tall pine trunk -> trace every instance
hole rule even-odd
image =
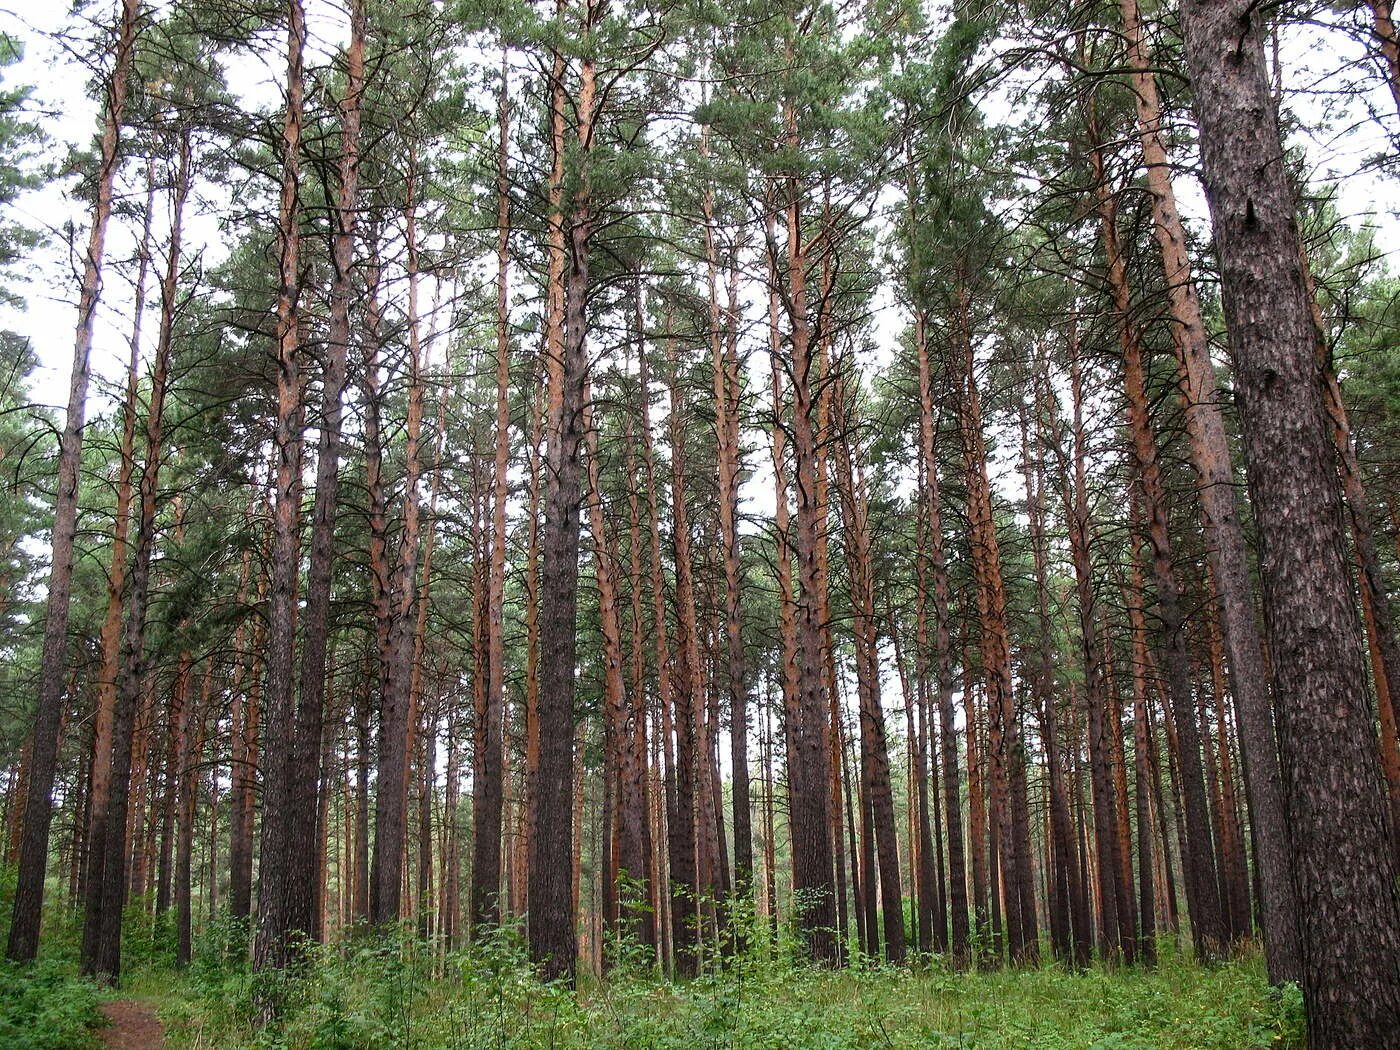
[[[1234,699],[1255,858],[1261,887],[1260,911],[1269,977],[1274,984],[1297,979],[1300,967],[1296,894],[1289,872],[1289,845],[1269,685],[1253,601],[1248,554],[1239,515],[1239,503],[1217,382],[1187,250],[1186,232],[1178,211],[1169,158],[1162,134],[1163,116],[1156,81],[1143,39],[1137,0],[1120,0],[1120,11],[1131,77],[1146,180],[1152,199],[1153,229],[1161,256],[1172,323],[1170,327],[1180,375],[1189,445],[1207,530],[1207,546],[1220,597],[1222,627]]]
[[[1272,662],[1278,689],[1278,727],[1302,927],[1303,985],[1311,1047],[1384,1046],[1400,1025],[1400,886],[1374,743],[1374,715],[1366,683],[1361,637],[1347,566],[1342,496],[1316,351],[1320,336],[1311,314],[1296,217],[1263,50],[1263,21],[1245,0],[1182,0],[1182,23],[1226,318],[1234,364],[1250,489],[1261,537],[1261,564]]]
[[[21,962],[33,960],[37,951],[52,818],[52,792],[56,768],[62,707],[82,450],[94,322],[101,290],[103,260],[117,168],[120,162],[119,149],[139,14],[139,0],[123,0],[112,74],[107,82],[96,191],[78,303],[78,317],[65,423],[60,435],[58,473],[38,691],[28,756],[22,829],[11,923],[6,952],[8,959]]]
[[[279,286],[276,308],[276,411],[273,438],[277,463],[268,608],[268,645],[265,713],[266,737],[262,763],[264,812],[279,817],[261,822],[257,927],[254,945],[254,965],[257,969],[280,968],[293,961],[297,933],[310,933],[310,887],[301,885],[300,853],[306,850],[306,841],[291,837],[296,820],[289,816],[295,806],[314,810],[314,799],[299,797],[298,725],[293,674],[300,553],[300,517],[304,406],[302,400],[300,286],[301,276],[299,183],[304,94],[303,59],[306,30],[302,0],[287,0],[287,99],[280,147],[281,187],[278,216]]]

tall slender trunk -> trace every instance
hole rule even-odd
[[[421,518],[418,491],[422,466],[420,453],[424,396],[423,357],[418,303],[420,270],[417,237],[417,189],[420,176],[416,154],[410,148],[404,205],[407,286],[408,382],[404,456],[403,521],[390,585],[385,678],[380,717],[372,876],[371,920],[380,927],[397,922],[402,915],[407,833],[407,782],[410,747],[415,715],[412,710],[415,622],[411,615],[418,594]]]
[[[965,287],[959,287],[954,305],[953,352],[962,362],[958,403],[966,471],[973,565],[977,583],[977,605],[982,637],[983,671],[987,685],[992,745],[993,807],[1003,854],[999,861],[1005,884],[1007,927],[1012,958],[1019,962],[1034,962],[1038,955],[1037,919],[1034,898],[1034,878],[1030,862],[1029,819],[1024,750],[1021,743],[1019,715],[1012,689],[1012,673],[1006,614],[1006,595],[986,461],[987,457]]]
[[[672,678],[672,661],[665,610],[665,586],[660,533],[657,476],[650,415],[650,384],[639,282],[636,294],[636,323],[639,334],[638,346],[640,422],[647,502],[653,628],[661,721],[660,743],[664,762],[664,807],[667,831],[668,878],[665,887],[657,887],[661,898],[665,898],[670,921],[669,934],[678,972],[693,972],[694,956],[687,914],[693,909],[695,887],[693,806],[689,801],[681,807],[672,746],[673,712],[676,686]]]
[[[1187,250],[1187,238],[1177,206],[1169,157],[1162,134],[1162,109],[1151,64],[1143,39],[1137,0],[1120,0],[1120,11],[1135,97],[1138,131],[1153,211],[1154,231],[1163,264],[1190,449],[1207,530],[1208,553],[1220,596],[1221,622],[1235,707],[1256,864],[1263,892],[1260,907],[1266,960],[1272,984],[1299,978],[1300,965],[1296,891],[1289,874],[1289,834],[1284,812],[1277,743],[1259,628],[1254,609],[1248,555],[1239,513],[1239,503],[1216,377]]]
[[[863,796],[867,799],[878,863],[880,898],[882,906],[885,955],[890,962],[902,962],[906,949],[898,847],[885,725],[881,697],[874,573],[868,501],[863,473],[848,442],[852,424],[845,407],[843,383],[836,390],[838,429],[842,436],[837,449],[837,472],[843,519],[846,529],[851,594],[854,617],[855,651],[861,743],[860,770]],[[866,864],[867,896],[873,893],[874,875]],[[867,936],[873,949],[876,941],[872,920]]]
[[[498,116],[497,197],[496,404],[490,564],[487,603],[487,649],[488,673],[484,752],[475,759],[473,805],[474,838],[471,899],[473,927],[500,922],[501,830],[504,791],[502,761],[506,695],[503,634],[506,545],[506,506],[510,442],[509,423],[510,343],[509,280],[511,218],[509,168],[510,102],[508,92],[508,52],[503,50]]]
[[[196,696],[187,686],[176,722],[177,762],[173,771],[177,788],[177,833],[175,855],[175,891],[177,932],[176,965],[180,968],[189,964],[192,952],[192,859],[195,821],[198,801],[198,768],[201,762],[203,743],[203,720],[208,709],[213,677],[212,668],[207,662],[200,672],[200,685]]]
[[[835,797],[827,781],[830,759],[829,698],[823,677],[824,653],[821,607],[823,590],[818,545],[824,526],[824,504],[818,489],[819,477],[814,382],[820,378],[814,361],[807,289],[808,250],[804,238],[799,184],[795,175],[786,178],[785,217],[788,289],[785,299],[790,327],[790,370],[796,521],[790,542],[797,561],[798,695],[789,730],[790,815],[796,920],[807,950],[816,961],[833,961],[839,956],[833,874],[835,863],[832,830],[832,805]],[[790,149],[799,146],[793,105],[785,105],[786,138]],[[770,241],[769,252],[778,250]]]
[[[281,968],[293,960],[296,932],[309,932],[309,887],[303,886],[297,853],[305,850],[305,841],[290,837],[295,818],[280,819],[298,806],[309,806],[312,800],[299,796],[298,727],[293,672],[300,551],[300,516],[304,410],[300,336],[300,209],[298,199],[304,94],[303,63],[306,29],[302,0],[288,0],[287,97],[280,151],[281,187],[278,217],[279,283],[276,311],[276,413],[273,438],[277,459],[268,613],[268,635],[263,798],[264,812],[278,814],[280,818],[262,821],[259,861],[259,885],[254,960],[257,969]]]
[[[925,313],[920,310],[915,313],[915,337],[918,359],[920,411],[919,436],[924,487],[922,496],[927,514],[926,542],[920,548],[920,571],[932,575],[936,674],[948,845],[949,887],[954,964],[965,965],[969,960],[969,928],[966,861],[963,837],[958,753],[953,698],[953,674],[950,609],[951,597],[946,558],[936,446],[937,423],[934,411],[933,374]],[[975,750],[969,747],[969,763]]]
[[[60,436],[58,474],[38,693],[29,747],[25,801],[14,902],[6,952],[8,959],[21,962],[32,960],[37,953],[52,816],[52,795],[58,751],[77,518],[81,460],[94,321],[101,290],[103,258],[116,174],[120,161],[119,146],[139,17],[139,0],[123,0],[112,74],[107,82],[96,192],[78,302],[78,317],[65,423]]]
[[[151,258],[151,235],[156,193],[155,158],[150,157],[146,169],[146,194],[135,291],[126,385],[122,413],[122,432],[112,546],[107,589],[107,607],[99,638],[101,666],[97,686],[85,823],[86,863],[83,874],[85,899],[92,907],[94,895],[100,899],[106,853],[102,848],[92,849],[91,845],[105,843],[111,780],[112,733],[120,662],[121,627],[129,556],[129,532],[134,468],[141,333],[145,304],[147,275]]]
[[[639,932],[636,922],[640,899],[635,891],[615,885],[618,875],[624,871],[631,880],[642,877],[644,870],[640,780],[631,764],[635,755],[629,721],[631,710],[624,679],[622,631],[618,602],[617,552],[606,526],[602,493],[598,435],[589,394],[586,389],[584,419],[588,463],[590,531],[593,539],[596,582],[599,594],[599,613],[603,645],[604,681],[604,724],[608,759],[613,768],[604,770],[614,794],[604,815],[605,829],[615,836],[616,868],[608,856],[608,868],[614,884],[602,887],[606,898],[613,901],[620,897],[629,921],[629,937]]]
[[[1058,441],[1051,446],[1059,461],[1060,479],[1076,585],[1076,602],[1085,688],[1095,851],[1097,856],[1098,928],[1102,955],[1112,958],[1125,950],[1121,940],[1119,910],[1131,907],[1130,893],[1121,884],[1122,860],[1116,833],[1117,819],[1114,792],[1109,780],[1107,712],[1110,706],[1103,665],[1090,544],[1094,527],[1089,507],[1086,472],[1087,441],[1083,417],[1083,378],[1079,354],[1077,318],[1071,317],[1069,338],[1072,448],[1068,457]]]
[[[103,866],[100,897],[90,890],[85,919],[83,971],[113,982],[120,976],[122,910],[127,892],[127,827],[131,782],[133,734],[137,707],[148,665],[145,650],[145,627],[150,588],[151,561],[156,538],[156,519],[159,477],[163,454],[164,401],[169,387],[174,325],[177,312],[184,209],[189,190],[191,157],[190,131],[187,127],[180,132],[177,161],[172,183],[171,226],[161,290],[161,317],[146,420],[146,452],[139,490],[138,526],[122,645],[120,674],[113,719],[110,792],[105,841],[100,847],[108,854]]]
[[[267,891],[284,896],[287,915],[276,920],[283,928],[267,934],[279,941],[295,931],[310,934],[318,929],[318,850],[304,848],[305,843],[317,841],[318,791],[327,685],[327,661],[341,447],[343,396],[347,378],[357,230],[360,109],[364,86],[364,54],[367,29],[364,0],[353,0],[350,12],[351,35],[346,55],[347,83],[339,108],[341,137],[336,198],[332,208],[330,313],[322,378],[321,419],[311,529],[295,719],[289,748],[286,790],[292,805],[271,823],[281,826],[270,839],[265,831],[263,846],[286,853],[284,877],[281,862],[271,867],[272,880],[264,880]]]
[[[1154,892],[1154,877],[1149,786],[1150,778],[1149,754],[1152,744],[1149,719],[1146,675],[1147,657],[1147,639],[1142,597],[1142,567],[1135,549],[1132,564],[1132,585],[1127,600],[1132,641],[1133,700],[1134,704],[1135,789],[1137,829],[1139,895],[1138,918],[1139,954],[1144,963],[1150,966],[1156,963]]]
[[[1320,334],[1312,317],[1293,197],[1282,155],[1276,108],[1269,92],[1261,20],[1244,0],[1210,3],[1184,0],[1181,14],[1231,350],[1234,362],[1250,489],[1260,531],[1266,619],[1279,702],[1277,716],[1303,942],[1303,985],[1311,1047],[1383,1045],[1400,1024],[1400,885],[1374,742],[1374,724],[1345,550],[1342,494],[1316,353]]]
[[[657,879],[652,860],[652,830],[650,825],[647,779],[647,678],[642,599],[643,581],[640,495],[636,484],[628,488],[629,528],[629,594],[631,618],[630,653],[632,676],[630,704],[623,723],[623,767],[619,773],[620,801],[618,869],[634,882],[635,905],[630,915],[624,911],[632,932],[642,945],[656,945],[656,912],[651,903]],[[633,421],[629,412],[623,420],[627,477],[639,478],[633,436]],[[640,322],[635,322],[637,341],[645,339]]]
[[[1103,147],[1091,104],[1088,131],[1095,145],[1091,153],[1097,206],[1107,264],[1107,277],[1116,315],[1128,408],[1128,419],[1140,499],[1152,554],[1151,566],[1158,618],[1162,621],[1168,692],[1180,749],[1179,757],[1185,808],[1188,850],[1183,858],[1194,946],[1198,956],[1205,960],[1218,956],[1224,947],[1219,890],[1201,748],[1191,687],[1184,621],[1169,535],[1165,489],[1150,420],[1144,352],[1132,314],[1131,293],[1117,235],[1117,206],[1104,177]]]
[[[978,957],[985,959],[991,932],[989,904],[989,889],[987,815],[984,762],[973,678],[973,666],[970,656],[970,646],[964,641],[962,657],[962,689],[968,770],[967,785],[969,815],[968,824],[971,858],[971,876],[973,888],[973,931],[981,945]]]
[[[1073,916],[1085,908],[1085,888],[1078,877],[1074,835],[1062,759],[1055,698],[1055,640],[1050,608],[1048,544],[1046,534],[1046,485],[1043,455],[1031,456],[1031,428],[1023,405],[1021,412],[1023,462],[1035,580],[1037,637],[1039,662],[1032,680],[1048,777],[1050,844],[1055,892],[1050,895],[1051,945],[1057,957],[1081,965],[1087,963],[1088,942],[1074,937]],[[1054,395],[1045,396],[1043,362],[1037,361],[1033,392],[1034,412],[1043,426],[1044,404]]]
[[[742,630],[741,557],[738,524],[738,482],[742,464],[739,438],[740,388],[738,341],[738,267],[735,259],[729,261],[728,307],[722,318],[718,289],[718,258],[712,189],[707,185],[703,197],[709,305],[709,333],[715,401],[719,530],[724,559],[724,606],[726,653],[725,677],[730,715],[733,831],[735,848],[734,889],[737,896],[747,896],[752,889],[753,859],[747,740],[747,688]],[[707,152],[708,129],[703,129],[702,152]]]
[[[558,393],[551,392],[546,439],[546,494],[544,514],[541,619],[541,675],[538,719],[541,747],[535,787],[536,828],[530,845],[528,933],[530,955],[547,977],[573,979],[576,963],[576,939],[569,878],[574,755],[572,739],[577,631],[577,594],[580,527],[580,451],[583,441],[583,404],[588,368],[586,346],[590,239],[593,225],[586,154],[592,135],[597,100],[594,62],[586,58],[581,64],[576,105],[576,140],[586,153],[570,194],[567,225],[568,256],[563,293],[562,359],[557,370]],[[587,0],[579,28],[585,38],[591,35],[596,14],[595,0]]]
[[[704,685],[700,660],[690,530],[684,481],[686,473],[685,439],[688,411],[676,377],[677,365],[673,358],[668,379],[670,402],[671,485],[676,621],[676,660],[673,678],[672,708],[675,727],[676,765],[676,827],[672,841],[672,878],[682,893],[673,894],[673,926],[678,972],[693,973],[698,966],[699,911],[707,885],[704,858],[706,850],[704,772],[708,757],[698,725]]]

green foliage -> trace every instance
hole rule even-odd
[[[388,1046],[437,1050],[612,1047],[662,1050],[713,1047],[831,1050],[864,1047],[1180,1048],[1184,1050],[1302,1047],[1302,1001],[1296,989],[1271,990],[1259,959],[1247,958],[1204,970],[1163,945],[1163,963],[1155,970],[1094,970],[1077,975],[1052,966],[1036,971],[949,972],[939,959],[915,971],[870,962],[840,972],[794,965],[788,952],[772,951],[754,924],[752,949],[688,983],[671,983],[635,959],[575,992],[539,983],[530,969],[518,931],[509,927],[443,960],[408,933],[314,949],[305,968],[273,978],[251,977],[241,959],[231,960],[212,935],[185,984],[169,989],[165,1018],[172,1047],[344,1050]],[[259,1025],[259,1001],[270,992],[281,1006],[278,1022]]]
[[[58,960],[46,959],[28,966],[19,966],[5,961],[0,963],[0,1045],[10,1050],[82,1050],[100,1045],[94,1030],[101,1020],[97,1007],[100,995],[93,983],[75,978],[70,967]]]

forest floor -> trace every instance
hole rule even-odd
[[[569,1050],[1136,1050],[1300,1050],[1305,1044],[1301,995],[1295,987],[1270,988],[1259,956],[1252,952],[1206,969],[1162,940],[1160,964],[1153,969],[1094,967],[1079,973],[1048,963],[1038,968],[952,972],[937,958],[906,969],[856,963],[837,971],[797,965],[780,950],[754,950],[687,982],[666,981],[646,967],[618,967],[604,980],[582,976],[577,992],[538,982],[514,937],[445,957],[424,951],[416,937],[362,938],[313,949],[306,965],[294,973],[252,975],[224,932],[206,937],[188,969],[171,969],[165,943],[131,938],[122,989],[106,992],[76,976],[76,952],[63,950],[26,969],[0,963],[0,1046],[8,1050]],[[260,1023],[270,1006],[278,1018],[272,1026]]]
[[[588,977],[575,992],[541,985],[514,952],[431,959],[365,942],[322,952],[299,978],[274,981],[199,963],[162,986],[156,995],[170,1050],[241,1050],[247,1046],[301,1050],[596,1050],[910,1050],[932,1048],[967,1050],[1196,1050],[1301,1049],[1304,1045],[1301,997],[1296,988],[1271,989],[1259,958],[1253,954],[1203,969],[1165,945],[1163,962],[1153,970],[1098,967],[1076,974],[1050,964],[1038,969],[953,973],[936,961],[913,969],[861,965],[836,972],[792,965],[770,957],[730,965],[688,982],[670,982],[647,972],[615,973],[604,982]],[[270,1029],[256,1023],[265,996],[281,1003],[279,1023]]]
[[[165,1045],[163,1027],[157,1017],[154,1009],[148,1004],[140,1001],[126,999],[103,1003],[100,1008],[107,1021],[107,1026],[99,1030],[103,1045],[111,1050],[163,1050]]]

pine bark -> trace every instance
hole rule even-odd
[[[487,600],[487,651],[488,673],[484,752],[474,758],[473,822],[474,826],[471,902],[472,929],[500,922],[501,832],[504,792],[502,761],[506,696],[503,635],[506,545],[506,505],[510,442],[509,423],[510,344],[509,281],[511,223],[509,169],[510,104],[507,80],[507,54],[503,51],[498,117],[497,195],[496,404],[489,585]]]
[[[105,843],[111,784],[112,737],[121,653],[121,630],[130,550],[129,537],[135,456],[141,332],[145,305],[147,275],[151,259],[151,235],[156,191],[155,160],[153,156],[147,162],[146,177],[147,191],[143,216],[126,384],[122,413],[122,436],[110,566],[108,571],[107,608],[99,638],[101,666],[97,686],[85,820],[85,862],[82,879],[85,907],[99,907],[106,853],[101,845]]]
[[[863,473],[850,445],[851,421],[846,414],[841,387],[837,390],[840,436],[837,452],[837,473],[846,533],[852,605],[860,730],[860,780],[872,823],[876,856],[880,902],[882,906],[885,957],[894,964],[903,961],[906,950],[899,856],[884,715],[881,700],[875,586],[868,499]],[[865,874],[868,896],[873,896],[875,877],[867,860]],[[867,935],[872,950],[876,943],[872,914]]]
[[[1259,524],[1266,618],[1278,697],[1278,727],[1302,933],[1302,972],[1310,1045],[1317,1049],[1385,1045],[1400,1025],[1400,887],[1375,749],[1373,711],[1367,691],[1361,637],[1346,561],[1344,510],[1316,350],[1320,336],[1311,315],[1296,218],[1263,51],[1263,22],[1245,0],[1217,3],[1183,0],[1182,20],[1203,164],[1239,401],[1250,492]]]
[[[818,537],[824,530],[824,507],[818,488],[819,473],[814,385],[817,379],[808,314],[807,271],[809,263],[804,236],[797,178],[787,178],[785,209],[788,289],[784,298],[790,327],[790,373],[796,519],[790,541],[797,563],[798,694],[789,727],[789,772],[795,918],[807,952],[820,963],[837,959],[832,802],[834,795],[827,781],[830,764],[829,698],[823,677],[824,653],[821,607],[822,581],[818,556]],[[790,105],[786,111],[789,145],[797,148],[795,115]]]
[[[916,349],[918,354],[920,413],[920,451],[924,484],[923,496],[927,518],[926,542],[921,548],[919,570],[932,576],[936,680],[948,846],[949,899],[953,958],[956,965],[968,964],[970,939],[965,849],[963,840],[958,750],[953,699],[953,672],[950,611],[951,597],[946,558],[936,446],[937,423],[934,410],[933,373],[925,316],[921,310],[915,316]]]
[[[1132,314],[1131,295],[1117,234],[1117,206],[1104,177],[1103,147],[1097,144],[1091,154],[1109,288],[1114,305],[1121,349],[1130,435],[1137,474],[1137,486],[1150,547],[1156,611],[1162,625],[1171,713],[1180,745],[1179,759],[1186,821],[1187,849],[1183,857],[1193,942],[1198,957],[1204,960],[1218,957],[1224,947],[1221,905],[1201,747],[1191,687],[1185,625],[1168,528],[1166,494],[1150,420],[1144,352]],[[1092,114],[1088,133],[1096,143],[1101,142]]]
[[[314,800],[298,796],[297,714],[293,675],[300,551],[303,398],[300,297],[301,283],[299,187],[304,98],[303,64],[306,29],[302,0],[287,0],[287,98],[280,144],[281,184],[278,216],[279,286],[276,309],[276,410],[273,438],[277,463],[268,609],[268,642],[265,717],[267,746],[263,749],[263,812],[288,816],[296,806],[314,808]],[[282,968],[294,960],[296,932],[310,932],[309,887],[301,885],[297,854],[306,844],[289,836],[294,819],[267,819],[261,822],[257,927],[254,942],[255,969]]]
[[[530,955],[547,978],[574,979],[577,952],[570,884],[572,834],[574,681],[577,647],[577,596],[581,509],[580,452],[583,441],[583,406],[588,368],[586,348],[589,245],[593,223],[586,163],[568,197],[567,266],[560,289],[564,313],[558,366],[551,370],[552,387],[546,429],[546,489],[542,546],[540,635],[539,758],[534,787],[535,828],[530,845],[528,932]],[[586,149],[591,140],[596,100],[595,68],[590,58],[582,62],[575,108],[577,118],[576,141]],[[595,4],[588,0],[579,29],[585,35],[592,32]],[[555,107],[562,106],[562,98],[555,94]]]
[[[127,893],[128,825],[133,743],[137,710],[149,665],[145,649],[145,629],[151,582],[151,562],[156,539],[160,468],[163,460],[164,402],[169,389],[174,327],[177,314],[184,210],[189,191],[191,156],[189,128],[181,130],[172,187],[172,220],[162,283],[160,324],[145,424],[145,457],[139,489],[138,523],[123,636],[117,694],[113,714],[110,793],[104,841],[99,848],[106,854],[98,891],[97,884],[90,885],[85,918],[83,972],[115,983],[120,977],[122,912]]]

